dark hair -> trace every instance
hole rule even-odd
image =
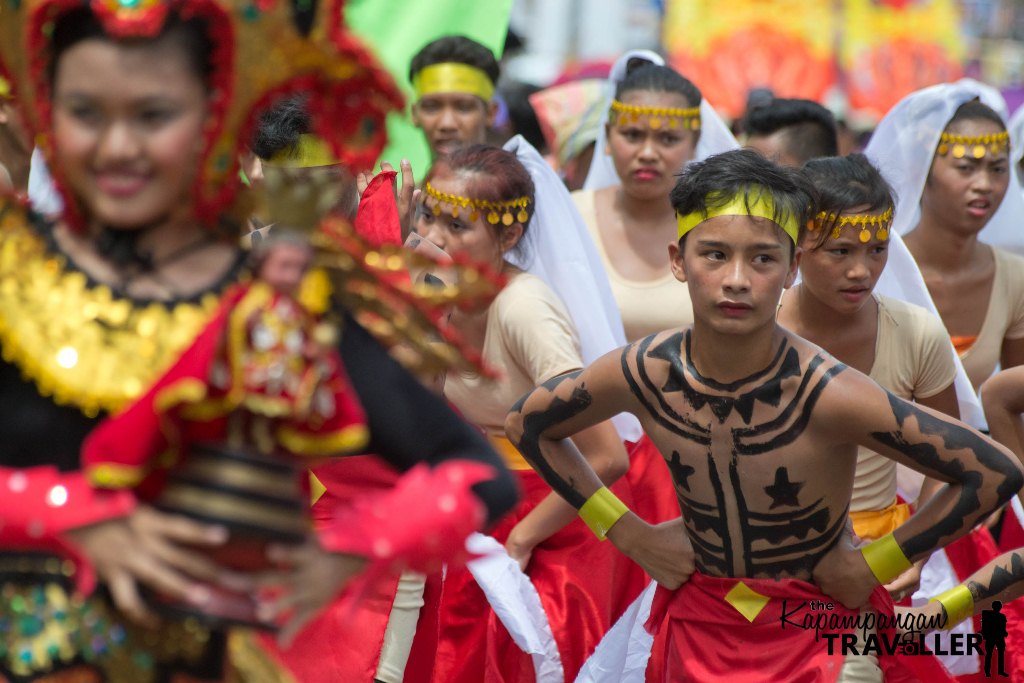
[[[783,130],[782,140],[790,156],[802,164],[812,159],[822,157],[835,157],[838,153],[837,129],[834,116],[827,108],[813,101],[802,99],[774,99],[768,104],[756,107],[747,112],[744,122],[744,128],[750,136],[767,136]]]
[[[500,67],[493,53],[485,46],[469,38],[459,35],[450,35],[438,39],[429,43],[420,50],[412,59],[409,70],[409,79],[411,83],[416,74],[426,67],[435,64],[450,62],[461,63],[477,68],[485,72],[493,84],[496,84],[500,76]]]
[[[890,209],[895,209],[894,191],[880,173],[863,154],[853,153],[847,156],[815,159],[804,164],[803,172],[815,188],[817,195],[817,211],[837,216],[854,208],[866,206],[871,213],[883,213]],[[817,231],[817,238],[812,249],[818,249],[826,242],[834,226],[827,223]]]
[[[703,99],[700,90],[689,80],[671,68],[658,65],[643,59],[635,59],[628,62],[626,76],[618,85],[615,92],[615,98],[619,100],[628,92],[640,90],[673,93],[681,95],[687,102],[688,107],[698,107]]]
[[[539,152],[543,154],[547,149],[546,141],[542,132],[536,113],[528,99],[531,95],[541,90],[540,86],[519,82],[511,82],[502,85],[498,90],[507,107],[509,120],[513,135],[520,134]]]
[[[300,135],[312,132],[312,121],[308,108],[308,97],[304,94],[295,94],[282,99],[260,115],[257,127],[250,147],[256,156],[267,161],[281,151],[294,150],[298,144]]]
[[[959,121],[976,120],[983,120],[992,122],[997,124],[1001,130],[1006,130],[1006,124],[998,113],[990,107],[977,99],[973,99],[962,104],[955,112],[953,116],[946,125],[947,131],[951,124]]]
[[[173,11],[169,14],[159,35],[155,38],[138,38],[120,39],[107,33],[99,20],[88,7],[79,7],[64,13],[58,17],[53,26],[47,74],[51,89],[54,82],[57,66],[63,53],[81,41],[92,39],[97,39],[129,45],[141,45],[158,41],[173,41],[184,55],[193,74],[202,80],[209,90],[213,68],[211,57],[213,46],[209,36],[208,23],[202,18],[183,19]]]
[[[528,216],[526,221],[522,223],[524,238],[535,209],[535,187],[530,174],[513,153],[491,145],[473,144],[456,150],[437,159],[424,180],[429,181],[443,168],[456,173],[466,173],[481,177],[471,180],[469,193],[473,198],[495,202],[509,201],[525,196],[530,200],[526,209]],[[525,239],[521,237],[517,249],[523,245]],[[500,232],[502,227],[500,223],[494,226]]]
[[[669,199],[678,215],[697,213],[707,216],[709,210],[726,205],[737,195],[742,194],[748,206],[766,193],[774,208],[773,221],[780,225],[788,218],[795,219],[802,232],[815,207],[815,191],[808,179],[798,170],[778,166],[753,150],[741,149],[714,155],[703,161],[690,163],[679,177]],[[680,248],[684,246],[685,235],[680,241]],[[796,246],[791,245],[791,258]]]

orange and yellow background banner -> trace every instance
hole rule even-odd
[[[955,0],[736,0],[726,3],[715,0],[667,0],[664,27],[664,43],[673,66],[696,83],[713,106],[728,117],[742,116],[750,89],[767,87],[778,97],[797,97],[826,102],[837,89],[844,92],[852,110],[878,118],[909,91],[961,77],[964,52]]]

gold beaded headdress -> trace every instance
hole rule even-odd
[[[957,159],[968,157],[979,160],[983,158],[989,153],[997,155],[1009,149],[1009,134],[1006,130],[999,133],[977,136],[965,136],[943,132],[940,137],[940,141],[937,150],[937,155],[944,156],[950,154]]]
[[[463,211],[467,211],[467,219],[472,222],[478,219],[481,211],[484,211],[487,222],[494,225],[500,222],[507,227],[516,222],[526,223],[529,218],[528,209],[531,200],[525,196],[507,201],[492,201],[472,198],[440,192],[428,182],[424,186],[424,192],[427,196],[425,203],[436,217],[446,212],[453,218],[458,218]]]
[[[694,130],[699,130],[701,126],[700,113],[700,107],[682,108],[676,108],[641,106],[626,104],[617,100],[612,100],[609,112],[609,125],[625,125],[629,123],[637,123],[641,117],[646,117],[648,126],[653,129],[660,129],[664,127],[672,129],[680,128]]]
[[[893,210],[891,206],[884,213],[872,215],[856,215],[852,216],[826,212],[819,212],[815,218],[808,223],[808,230],[813,233],[820,229],[831,229],[830,236],[834,239],[840,237],[843,228],[849,226],[860,229],[858,237],[863,244],[870,241],[873,231],[876,238],[881,241],[888,241],[893,219]]]

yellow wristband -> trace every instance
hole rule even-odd
[[[591,496],[579,509],[579,516],[601,541],[606,540],[607,533],[621,517],[630,510],[606,487],[602,487]]]
[[[963,585],[959,585],[933,598],[929,602],[939,602],[945,610],[948,620],[943,628],[948,629],[973,616],[974,612],[974,603],[973,596],[968,588]]]
[[[877,580],[883,585],[889,583],[907,570],[911,568],[912,564],[894,539],[893,534],[889,534],[869,544],[861,549],[863,556]]]

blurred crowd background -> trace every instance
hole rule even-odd
[[[606,77],[611,63],[628,49],[645,48],[658,52],[699,87],[709,101],[740,132],[744,111],[773,96],[813,99],[828,106],[841,124],[844,152],[856,149],[884,113],[905,95],[923,87],[969,75],[1002,89],[1011,113],[1024,102],[1024,0],[431,0],[427,3],[392,0],[350,0],[347,11],[353,25],[377,50],[402,85],[408,88],[407,71],[410,56],[429,41],[444,34],[461,33],[490,46],[501,59],[503,70],[499,91],[504,105],[499,124],[542,145],[541,131],[520,130],[515,121],[528,117],[528,96],[536,90],[569,82]],[[422,169],[427,160],[421,136],[397,116],[391,124],[393,156],[410,158]],[[585,86],[562,93],[556,106],[584,107],[588,91]]]

